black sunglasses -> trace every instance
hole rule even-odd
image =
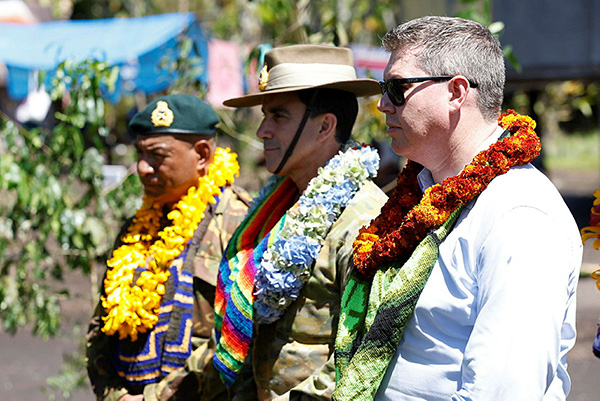
[[[393,78],[383,81],[379,81],[381,92],[383,96],[387,92],[391,102],[396,106],[402,106],[405,102],[404,92],[405,88],[404,85],[414,83],[429,81],[445,81],[454,78],[454,76],[432,76],[428,77],[402,78]],[[478,85],[478,84],[469,80],[469,85],[475,89]]]

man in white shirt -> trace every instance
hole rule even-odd
[[[582,249],[577,226],[557,190],[545,176],[528,163],[539,154],[539,141],[533,131],[534,121],[513,112],[500,115],[505,77],[503,55],[498,40],[481,24],[460,18],[426,17],[407,22],[387,32],[382,44],[391,54],[381,84],[383,95],[377,107],[385,116],[394,151],[412,161],[399,178],[398,188],[371,226],[362,230],[354,245],[355,271],[344,295],[336,348],[338,381],[334,399],[421,400],[565,400],[571,385],[566,369],[566,355],[575,343],[575,299]]]

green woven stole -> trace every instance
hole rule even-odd
[[[372,281],[364,278],[354,268],[342,297],[341,313],[335,347],[336,377],[336,388],[332,398],[337,401],[348,400],[373,400],[381,381],[402,337],[405,325],[412,315],[419,297],[437,260],[439,246],[450,232],[463,207],[461,207],[452,213],[445,223],[426,237],[415,249],[404,265],[397,265],[393,263],[378,270]]]

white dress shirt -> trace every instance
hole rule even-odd
[[[406,326],[404,335],[381,383],[376,400],[484,400],[502,401],[564,400],[570,389],[570,380],[566,370],[566,355],[575,343],[575,321],[576,291],[582,255],[581,239],[573,217],[553,184],[541,173],[530,165],[512,168],[507,174],[496,177],[482,194],[462,211],[454,228],[440,247],[438,260]],[[434,183],[430,171],[424,170],[418,178],[423,190]]]

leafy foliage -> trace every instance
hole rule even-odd
[[[57,400],[57,393],[61,394],[63,399],[69,400],[75,390],[83,388],[87,385],[87,373],[84,356],[85,354],[85,337],[81,326],[76,326],[71,333],[71,337],[74,337],[74,343],[78,343],[78,348],[72,352],[63,355],[63,362],[57,374],[46,378],[46,385],[43,389],[50,401]]]
[[[264,41],[275,44],[296,43],[330,43],[343,46],[353,43],[376,43],[379,36],[383,35],[389,26],[384,22],[394,15],[393,10],[397,5],[388,2],[361,0],[320,0],[316,1],[298,0],[287,1],[277,0],[258,0],[248,4],[247,13],[254,14],[261,27],[259,41]]]
[[[15,333],[19,327],[32,323],[34,333],[46,337],[57,333],[60,320],[59,298],[68,294],[56,288],[66,269],[80,269],[89,274],[95,261],[103,258],[110,248],[116,228],[112,216],[120,218],[123,213],[123,203],[132,198],[123,192],[139,192],[139,184],[116,189],[107,193],[102,189],[102,167],[104,160],[101,152],[107,148],[103,140],[109,132],[105,124],[103,90],[110,90],[116,79],[115,70],[106,64],[91,59],[76,65],[67,61],[58,67],[52,95],[53,99],[68,102],[64,110],[55,114],[58,123],[51,132],[38,129],[27,131],[5,117],[0,118],[0,127],[2,131],[0,165],[0,306],[0,316],[4,330]]]
[[[174,79],[169,89],[169,93],[184,93],[193,94],[197,96],[203,97],[206,91],[204,85],[200,79],[200,74],[202,73],[201,58],[192,38],[182,33],[178,39],[174,57],[164,56],[159,64],[159,68],[168,72]]]
[[[492,21],[492,5],[491,0],[460,0],[462,7],[455,15],[459,17],[473,20],[487,27],[495,36],[499,37],[504,29],[504,23],[500,21]],[[503,46],[503,53],[505,58],[516,71],[520,72],[522,68],[515,54],[512,46],[509,44]]]

